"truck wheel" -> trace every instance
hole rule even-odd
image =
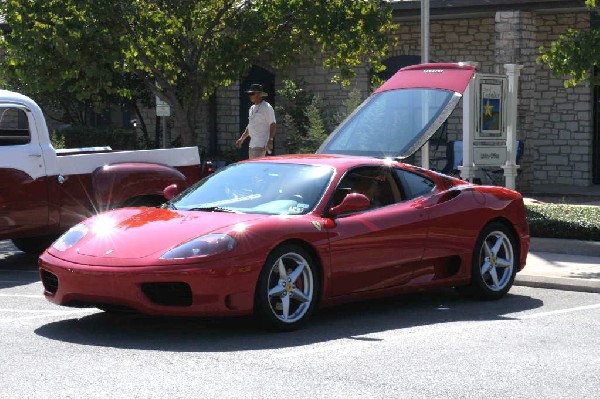
[[[46,248],[48,248],[57,237],[55,236],[39,236],[41,237],[36,237],[16,238],[12,239],[13,244],[21,251],[33,255],[38,255],[42,253]]]

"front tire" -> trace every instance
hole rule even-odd
[[[255,297],[255,310],[256,314],[268,328],[280,331],[291,331],[299,328],[306,323],[314,309],[319,295],[320,280],[316,263],[310,254],[299,245],[284,245],[275,249],[268,257],[259,276]]]
[[[514,234],[510,229],[503,224],[495,222],[485,226],[477,239],[473,254],[471,285],[464,287],[459,287],[459,291],[465,295],[479,299],[490,300],[498,299],[506,295],[512,286],[515,278],[519,256],[518,248]]]

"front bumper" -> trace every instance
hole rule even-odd
[[[253,310],[254,292],[259,272],[262,265],[242,263],[240,259],[224,260],[217,266],[206,263],[189,265],[126,267],[92,266],[77,264],[60,259],[46,252],[39,258],[40,277],[44,286],[44,295],[50,301],[59,305],[70,306],[125,307],[141,313],[156,315],[181,316],[217,316],[250,314]]]

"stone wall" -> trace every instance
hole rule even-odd
[[[235,159],[237,151],[235,146],[235,142],[241,134],[240,128],[239,97],[239,92],[240,88],[238,82],[228,87],[217,90],[217,148],[219,153],[226,159]]]
[[[546,185],[561,184],[581,186],[588,186],[592,184],[592,98],[592,90],[587,84],[581,84],[573,88],[564,89],[563,79],[553,77],[548,69],[542,65],[536,65],[534,97],[529,109],[533,120],[531,130],[527,132],[528,153],[534,185]],[[537,33],[536,42],[538,46],[549,47],[551,42],[556,39],[570,27],[578,29],[590,29],[589,13],[579,14],[539,15],[536,18]]]

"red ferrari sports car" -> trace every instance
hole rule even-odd
[[[40,258],[39,265],[46,298],[64,306],[94,306],[107,311],[131,310],[153,315],[214,316],[254,314],[275,330],[290,330],[302,326],[318,306],[435,287],[455,287],[467,295],[493,300],[504,296],[512,286],[516,273],[524,267],[529,245],[529,233],[521,194],[501,187],[479,186],[399,161],[420,147],[448,116],[474,73],[472,68],[451,64],[435,64],[404,68],[364,102],[324,143],[317,154],[270,157],[236,163],[210,176],[169,200],[162,208],[124,208],[96,215],[63,234]]]

